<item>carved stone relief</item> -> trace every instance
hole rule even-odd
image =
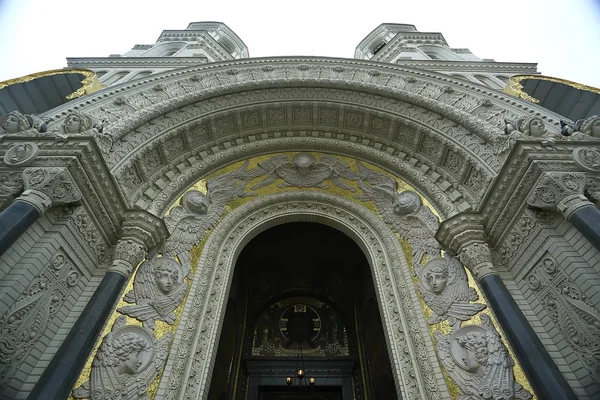
[[[600,172],[600,150],[592,148],[584,147],[580,147],[575,149],[574,149],[572,154],[574,162],[584,171],[595,172],[597,173]]]
[[[555,259],[545,254],[526,277],[529,287],[543,306],[547,314],[556,324],[576,356],[580,359],[588,374],[596,382],[600,382],[600,312],[589,303],[586,297],[582,292],[566,275],[559,267]]]
[[[419,280],[418,286],[425,303],[433,312],[428,322],[434,324],[446,320],[453,326],[467,320],[485,308],[483,303],[470,303],[479,299],[475,289],[469,287],[466,273],[461,263],[454,257],[448,255],[444,258],[432,258],[423,266],[414,268]]]
[[[435,334],[440,359],[446,370],[459,387],[460,391],[459,399],[531,399],[532,395],[514,380],[513,369],[514,363],[502,341],[489,316],[480,314],[481,325],[464,325],[447,335],[437,332]]]
[[[3,159],[5,164],[12,167],[19,166],[23,167],[31,164],[35,159],[39,151],[39,146],[35,143],[26,143],[18,144],[10,148],[4,155]]]
[[[266,226],[282,218],[281,223],[293,220],[289,215],[298,215],[301,221],[307,218],[328,221],[364,243],[366,247],[365,253],[370,257],[377,289],[381,296],[381,310],[391,354],[395,355],[392,363],[397,385],[403,398],[436,399],[445,398],[444,389],[438,387],[441,377],[438,365],[431,357],[427,349],[431,344],[424,319],[417,311],[420,305],[407,268],[396,268],[405,262],[399,242],[394,236],[389,234],[389,229],[381,219],[364,207],[332,195],[315,192],[295,191],[260,197],[237,208],[225,216],[212,232],[205,245],[178,328],[179,332],[175,338],[167,365],[170,375],[162,378],[157,394],[159,398],[172,399],[184,397],[206,398],[209,386],[208,375],[214,356],[212,348],[225,307],[227,287],[235,262],[235,253],[242,242],[255,235]]]
[[[3,387],[25,359],[31,350],[45,333],[47,327],[69,296],[73,288],[76,287],[81,277],[82,273],[68,257],[62,249],[52,256],[49,263],[39,275],[35,277],[17,300],[0,319],[0,387]]]
[[[358,175],[360,179],[358,186],[364,192],[356,198],[362,201],[370,201],[374,203],[383,219],[396,232],[411,245],[415,254],[419,253],[433,255],[439,255],[440,249],[439,243],[435,240],[434,235],[439,225],[439,220],[428,207],[422,205],[420,198],[417,194],[411,191],[397,192],[397,183],[393,178],[369,169],[357,160],[356,164],[359,170]]]
[[[336,157],[326,155],[322,155],[319,162],[310,154],[306,153],[298,153],[290,162],[287,156],[283,155],[275,156],[265,161],[259,163],[260,172],[254,172],[257,176],[268,175],[252,187],[253,190],[272,184],[278,179],[285,181],[279,185],[278,188],[293,187],[317,187],[323,189],[327,189],[330,187],[323,181],[328,180],[337,187],[354,192],[357,190],[347,184],[339,178],[351,180],[358,179],[357,175]]]
[[[255,175],[257,168],[252,172],[247,170],[248,160],[237,169],[231,172],[220,175],[207,181],[207,195],[196,190],[188,191],[183,197],[180,205],[175,207],[169,215],[165,217],[165,222],[171,235],[166,241],[160,250],[163,255],[181,260],[184,276],[187,276],[191,268],[189,256],[191,248],[201,240],[207,231],[214,227],[221,217],[227,204],[238,197],[252,196],[253,193],[245,192],[246,185],[250,180],[259,175]],[[265,174],[263,169],[260,174]]]
[[[172,334],[166,333],[161,339],[156,340],[151,332],[139,326],[126,324],[125,316],[121,316],[116,320],[110,333],[105,336],[93,361],[90,380],[79,387],[73,390],[73,397],[79,399],[147,399],[148,397],[146,393],[150,385],[162,370],[168,354],[168,345],[172,338]]]
[[[41,216],[48,207],[72,203],[81,200],[81,192],[80,192],[67,168],[51,167],[31,167],[24,170],[23,175],[25,190],[18,200],[32,204],[39,212]]]
[[[47,128],[46,123],[40,118],[34,115],[24,115],[17,111],[10,111],[0,122],[0,142],[5,136],[15,134],[36,135],[45,132]]]
[[[139,267],[134,280],[133,290],[125,294],[124,300],[129,303],[135,303],[135,305],[125,306],[118,309],[119,312],[142,321],[145,327],[154,330],[155,320],[160,320],[172,325],[175,321],[174,310],[181,304],[188,289],[188,283],[183,281],[184,273],[180,265],[176,260],[166,257],[159,257],[153,256]]]

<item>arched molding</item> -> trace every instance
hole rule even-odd
[[[248,242],[261,232],[271,227],[288,222],[303,221],[322,223],[341,231],[354,240],[363,251],[370,265],[384,325],[385,335],[396,385],[402,398],[413,399],[440,399],[449,397],[443,376],[435,355],[430,349],[434,348],[405,257],[399,242],[391,231],[379,217],[361,205],[329,194],[307,191],[296,191],[261,197],[239,207],[226,215],[209,236],[203,250],[170,352],[165,371],[158,388],[157,397],[168,399],[206,398],[208,390],[228,294],[237,257]]]
[[[80,100],[54,109],[44,114],[51,126],[62,121],[70,111],[82,111],[98,115],[100,120],[117,121],[101,108],[114,107],[114,103],[125,91],[130,98],[137,95],[152,94],[158,83],[164,87],[164,94],[153,98],[143,111],[133,113],[111,125],[109,132],[117,138],[121,138],[148,121],[187,105],[217,96],[238,93],[245,90],[299,87],[312,87],[335,88],[388,97],[437,111],[446,118],[460,124],[485,140],[490,141],[503,132],[501,128],[470,114],[469,106],[486,98],[494,105],[506,110],[507,117],[515,120],[522,116],[536,115],[559,131],[559,116],[535,105],[504,94],[493,91],[438,73],[393,65],[366,61],[307,57],[294,58],[247,59],[196,66],[158,74],[142,82],[133,82],[111,87]],[[458,104],[438,101],[439,94],[449,87],[465,98]],[[429,85],[429,90],[423,90],[422,83]],[[123,104],[117,107],[128,108]]]

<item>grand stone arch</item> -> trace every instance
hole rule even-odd
[[[301,221],[321,223],[336,228],[353,239],[363,251],[370,266],[384,325],[385,334],[397,389],[404,399],[440,399],[449,397],[441,370],[434,354],[428,350],[432,345],[425,320],[420,310],[419,301],[401,245],[387,225],[373,212],[353,202],[326,193],[295,191],[260,197],[236,209],[226,216],[210,235],[203,249],[165,370],[156,396],[168,399],[207,398],[211,374],[229,289],[237,258],[246,243],[261,232],[279,224]]]
[[[597,165],[571,157],[576,147],[597,148],[597,140],[584,134],[570,139],[560,138],[559,115],[520,99],[433,72],[371,62],[307,57],[242,60],[179,69],[109,88],[68,103],[42,115],[49,127],[45,134],[32,129],[3,136],[0,146],[4,161],[0,173],[0,204],[5,207],[21,194],[13,204],[28,204],[27,217],[15,225],[22,234],[31,223],[35,226],[15,246],[5,245],[10,262],[2,271],[6,288],[0,303],[4,311],[28,298],[28,285],[44,275],[51,258],[67,252],[82,279],[61,300],[63,324],[43,330],[22,346],[25,356],[10,366],[20,372],[7,387],[15,393],[25,383],[32,386],[45,369],[47,373],[36,387],[40,396],[47,382],[74,382],[73,378],[51,377],[58,369],[32,354],[62,345],[78,370],[85,362],[75,356],[85,350],[73,350],[74,334],[66,334],[80,314],[96,316],[95,320],[76,323],[90,326],[89,337],[96,337],[112,308],[80,313],[103,277],[112,276],[111,299],[116,300],[125,281],[150,251],[169,236],[162,220],[174,202],[197,181],[227,166],[252,157],[285,152],[317,152],[343,156],[367,162],[408,183],[434,206],[443,221],[438,237],[450,253],[457,254],[479,282],[491,275],[508,283],[541,337],[552,328],[530,310],[524,294],[534,298],[530,290],[518,285],[549,249],[538,243],[533,250],[518,250],[530,232],[546,232],[538,241],[554,235],[559,224],[538,210],[561,211],[566,221],[580,208],[590,206],[583,193],[598,197]],[[401,278],[389,270],[388,279],[375,281],[391,290],[379,292],[387,333],[397,385],[408,398],[447,395],[433,345],[421,313],[410,277]],[[177,399],[179,384],[198,395],[204,394],[213,355],[203,344],[214,345],[223,303],[216,302],[209,316],[198,317],[210,333],[209,342],[190,340],[205,357],[195,361],[193,354],[171,353],[165,374],[173,383],[161,380],[160,392]],[[339,203],[325,195],[319,200],[294,200],[301,204],[319,204],[355,217],[378,239],[383,253],[398,254],[398,243],[390,244],[382,221],[356,210],[357,205]],[[572,363],[563,362],[569,348],[552,353],[562,374],[580,377],[587,351],[576,346],[581,359]],[[546,137],[527,136],[529,130],[511,133],[504,120],[530,122],[533,118],[545,125]],[[25,255],[42,236],[44,263],[31,264]],[[557,204],[540,202],[534,194],[554,190]],[[554,350],[571,327],[543,343]],[[596,387],[579,385],[579,378],[569,378],[582,394],[595,393]],[[322,212],[321,220],[348,227],[339,218]],[[217,246],[219,235],[209,236],[216,256],[227,240]],[[496,259],[503,259],[501,279],[493,263]],[[68,126],[74,115],[82,122],[76,130]],[[190,377],[193,363],[199,363],[200,376]],[[385,261],[387,267],[403,264],[401,258]],[[365,236],[354,236],[368,250]],[[13,271],[27,271],[29,282]],[[236,257],[227,255],[218,270]],[[584,238],[575,231],[569,238],[576,241]],[[560,225],[559,237],[571,228]],[[400,303],[403,289],[408,300]],[[413,366],[415,377],[405,370]],[[32,221],[50,209],[38,222]],[[404,325],[409,319],[419,325]],[[589,290],[588,298],[599,297]],[[204,259],[204,266],[215,261]]]

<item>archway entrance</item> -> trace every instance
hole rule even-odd
[[[393,376],[369,265],[363,253],[353,240],[336,229],[321,224],[306,222],[293,222],[272,227],[258,235],[245,246],[238,258],[226,310],[209,393],[210,399],[345,399],[359,398],[397,399]],[[297,369],[304,369],[306,374],[302,382],[295,377]],[[314,386],[307,384],[309,376],[315,378]],[[286,383],[287,376],[294,377],[292,385]]]

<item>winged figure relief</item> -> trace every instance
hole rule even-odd
[[[469,287],[466,273],[460,261],[448,255],[444,258],[435,257],[431,259],[422,267],[418,267],[414,270],[419,278],[418,286],[425,302],[433,312],[429,320],[430,325],[448,319],[450,325],[455,325],[457,321],[464,321],[469,319],[474,315],[485,308],[485,304],[469,302],[478,300],[479,296],[473,288]]]
[[[264,174],[268,175],[263,179],[251,188],[255,190],[272,184],[278,179],[284,180],[278,187],[282,188],[291,187],[315,187],[325,189],[330,187],[324,182],[329,179],[332,184],[343,189],[353,192],[357,190],[344,182],[341,178],[349,180],[357,180],[356,173],[352,171],[349,167],[337,158],[332,156],[326,155],[322,155],[319,162],[311,154],[303,153],[299,153],[293,157],[291,162],[286,155],[277,155],[257,164]]]
[[[125,302],[136,304],[122,307],[118,309],[119,312],[142,321],[144,326],[153,330],[155,326],[155,320],[160,320],[172,325],[175,321],[175,309],[182,303],[188,288],[188,283],[183,280],[184,276],[183,271],[179,263],[172,258],[155,256],[143,263],[136,274],[132,290],[125,294],[124,298]]]
[[[489,317],[485,314],[480,314],[481,325],[465,325],[448,335],[444,335],[440,331],[435,333],[439,356],[447,372],[460,389],[459,400],[493,399],[495,400],[531,399],[532,395],[514,380],[513,369],[514,363]]]
[[[142,400],[149,399],[146,392],[163,367],[168,356],[168,346],[172,338],[171,333],[167,333],[159,340],[155,340],[151,332],[139,326],[131,325],[126,325],[125,316],[120,316],[115,322],[111,331],[103,340],[92,363],[90,380],[72,391],[73,397],[79,399],[130,399]]]
[[[364,194],[355,197],[360,200],[373,202],[384,221],[405,240],[410,244],[413,250],[413,255],[420,251],[432,255],[440,255],[440,245],[434,237],[439,225],[439,220],[428,207],[422,205],[420,197],[414,191],[404,191],[399,193],[397,182],[391,177],[367,168],[357,160],[356,164],[358,168],[360,179],[358,185]]]
[[[245,187],[252,178],[256,177],[255,172],[246,170],[250,161],[247,161],[235,170],[210,179],[207,183],[207,195],[195,190],[190,190],[182,197],[181,205],[174,207],[169,215],[165,217],[165,222],[171,235],[166,241],[160,252],[165,256],[180,259],[185,276],[190,273],[190,251],[194,245],[200,242],[206,232],[214,227],[220,219],[228,203],[239,197],[253,196],[255,193],[245,193]]]

